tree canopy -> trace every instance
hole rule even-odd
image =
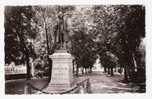
[[[17,62],[18,60],[23,61],[28,57],[32,57],[39,56],[43,55],[44,53],[48,55],[53,53],[54,51],[58,49],[55,38],[57,30],[58,15],[60,11],[63,13],[64,17],[66,29],[66,33],[69,37],[68,47],[68,51],[74,56],[77,64],[77,67],[81,67],[88,68],[92,67],[98,55],[100,56],[101,63],[106,66],[109,66],[110,64],[114,65],[116,59],[121,66],[122,67],[131,69],[133,72],[136,67],[135,60],[139,61],[138,56],[140,51],[138,50],[140,46],[141,39],[145,37],[145,7],[141,5],[104,5],[98,6],[100,5],[90,6],[59,6],[53,5],[55,6],[19,6],[11,7],[7,6],[5,9],[5,63],[10,63],[11,60]],[[116,57],[112,57],[112,55]]]

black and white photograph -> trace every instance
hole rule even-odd
[[[4,68],[5,76],[5,95],[25,95],[31,94],[35,95],[44,94],[50,95],[61,94],[93,94],[130,93],[132,94],[139,93],[137,94],[146,93],[146,61],[145,38],[146,34],[145,27],[145,5],[139,4],[133,4],[107,5],[105,4],[95,5],[89,4],[91,5],[17,5],[13,6],[9,5],[5,5],[4,10],[4,38],[5,64]]]

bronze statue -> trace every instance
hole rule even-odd
[[[67,49],[65,47],[67,46],[65,45],[67,41],[65,37],[67,34],[65,34],[66,30],[65,32],[66,29],[64,17],[64,14],[60,11],[58,15],[58,22],[56,30],[57,28],[56,33],[55,39],[58,44],[59,44],[61,50],[61,48]]]

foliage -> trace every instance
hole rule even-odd
[[[134,58],[134,54],[136,54],[140,43],[142,38],[145,36],[145,15],[144,6],[138,5],[132,5],[134,6],[128,5],[129,6],[124,5],[120,5],[114,6],[115,5],[111,5],[107,6],[95,6],[93,7],[94,11],[94,21],[96,24],[96,28],[94,28],[95,33],[96,37],[95,41],[97,42],[98,47],[97,52],[99,53],[101,60],[102,64],[108,65],[107,64],[108,59],[105,53],[107,52],[105,51],[109,51],[111,52],[117,56],[119,60],[119,64],[123,67],[125,67],[125,72],[126,70],[130,76],[132,72],[128,72],[130,71],[134,71],[135,65],[135,61],[138,60],[139,60],[135,55],[136,59],[137,60],[133,60]],[[128,69],[126,69],[127,66]]]
[[[32,6],[34,7],[28,6],[21,7],[15,6],[17,7],[6,7],[5,14],[5,62],[8,63],[13,60],[14,61],[19,61],[23,64],[28,57],[35,57],[35,52],[38,57],[48,55],[53,53],[57,49],[58,45],[55,39],[57,34],[58,28],[58,16],[61,11],[64,16],[65,25],[66,29],[64,30],[69,38],[69,42],[68,50],[75,58],[77,64],[77,68],[82,67],[87,68],[91,68],[96,60],[96,56],[99,54],[102,65],[106,67],[112,67],[118,63],[127,71],[130,77],[131,73],[130,71],[135,72],[136,64],[137,61],[138,67],[142,64],[144,69],[145,63],[141,62],[140,55],[143,50],[139,52],[140,48],[141,39],[145,37],[145,10],[144,6],[138,5],[105,5],[107,6],[101,5],[103,6],[83,6],[85,7],[77,6]],[[29,40],[34,43],[29,43]],[[10,50],[8,49],[13,48]]]
[[[35,54],[31,40],[32,42],[36,37],[36,31],[37,31],[33,24],[34,24],[34,20],[32,19],[34,15],[34,12],[31,6],[18,7],[20,6],[11,7],[7,6],[5,10],[5,44],[5,53],[6,53],[5,57],[5,61],[6,63],[10,63],[11,61],[15,61],[16,64],[21,64],[25,63],[27,67],[27,79],[30,79],[31,75],[31,71],[30,62],[29,58],[32,57],[34,58],[35,56]],[[9,49],[12,48],[11,50]]]
[[[71,20],[70,30],[71,30],[70,32],[71,36],[70,34],[71,39],[70,37],[72,47],[71,48],[71,52],[70,50],[71,54],[75,57],[76,65],[77,63],[77,68],[81,67],[85,68],[89,68],[91,69],[93,65],[97,58],[96,49],[95,50],[96,45],[93,40],[94,39],[93,34],[92,28],[93,24],[92,18],[91,14],[92,16],[92,11],[88,6],[88,9],[79,8],[79,10],[74,11],[72,16],[71,17],[70,22]]]
[[[71,52],[73,56],[74,56],[78,67],[82,67],[87,68],[92,67],[96,59],[96,55],[94,47],[94,43],[89,35],[85,34],[85,32],[81,30],[79,31],[75,31],[75,34],[73,35],[72,42],[72,48]]]
[[[28,56],[34,57],[33,55],[35,54],[33,48],[33,46],[29,40],[32,41],[36,36],[36,30],[32,25],[34,22],[32,18],[34,14],[34,13],[31,6],[21,7],[17,6],[15,7],[11,7],[7,6],[5,9],[5,55],[5,62],[7,63],[11,63],[9,62],[14,61],[17,63],[15,64],[24,63],[26,60],[26,55],[30,55]]]

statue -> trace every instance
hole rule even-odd
[[[64,14],[60,11],[58,17],[58,22],[56,30],[57,28],[56,33],[55,39],[58,44],[59,44],[61,50],[62,49],[66,49],[66,43],[67,41],[66,38],[64,37],[68,35],[64,33],[66,33],[65,28],[66,30],[66,28],[65,24],[66,26],[64,18]]]

